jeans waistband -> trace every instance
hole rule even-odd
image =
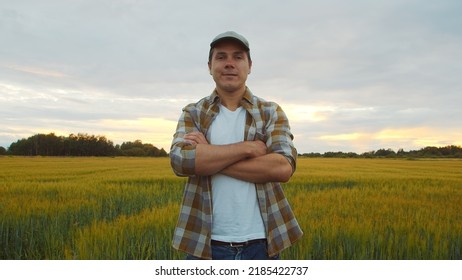
[[[226,242],[215,240],[211,240],[211,245],[225,246],[236,247],[243,247],[247,246],[251,244],[257,243],[266,242],[266,239],[252,239],[254,240],[250,240],[243,242]]]

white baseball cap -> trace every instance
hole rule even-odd
[[[227,31],[216,36],[211,43],[210,46],[212,48],[220,41],[224,40],[225,39],[232,39],[237,41],[241,43],[248,52],[250,49],[248,40],[243,36],[233,31]]]

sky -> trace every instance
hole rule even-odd
[[[216,35],[232,29],[249,39],[253,65],[247,83],[253,94],[278,103],[288,116],[296,147],[300,153],[339,151],[362,153],[379,149],[414,150],[429,146],[462,145],[462,0],[390,0],[386,1],[302,0],[237,0],[231,1],[203,0],[139,1],[95,0],[46,0],[40,1],[0,0],[0,145],[6,148],[13,142],[40,133],[54,133],[61,136],[80,133],[105,136],[116,144],[138,140],[169,150],[178,119],[184,106],[210,94],[215,87],[207,67],[209,44]]]

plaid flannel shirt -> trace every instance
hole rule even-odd
[[[207,137],[208,130],[219,110],[219,98],[215,90],[211,95],[185,107],[179,120],[172,144],[170,154],[172,168],[176,175],[189,177],[185,187],[182,205],[173,238],[173,248],[204,259],[212,259],[211,240],[212,218],[212,205],[211,176],[195,176],[195,147],[184,142],[185,134],[195,131],[200,131]],[[266,142],[269,152],[283,154],[295,170],[297,152],[292,142],[293,136],[290,129],[287,117],[280,107],[275,102],[267,102],[255,96],[247,89],[240,105],[247,110],[244,140],[250,141],[258,139]],[[266,232],[269,256],[274,256],[290,246],[303,235],[298,223],[283,193],[280,183],[276,182],[270,182],[262,184],[255,184],[258,202]]]

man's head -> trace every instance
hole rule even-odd
[[[250,58],[248,41],[242,36],[234,32],[228,31],[217,36],[210,45],[211,47],[208,64],[209,70],[216,84],[216,88],[219,93],[242,93],[245,89],[247,77],[251,70],[252,64]]]
[[[212,58],[213,52],[213,51],[216,45],[220,42],[227,40],[235,41],[242,45],[242,46],[246,51],[247,57],[250,63],[252,61],[250,55],[249,41],[243,36],[233,31],[227,31],[216,36],[213,40],[210,45],[209,58],[209,64]]]

